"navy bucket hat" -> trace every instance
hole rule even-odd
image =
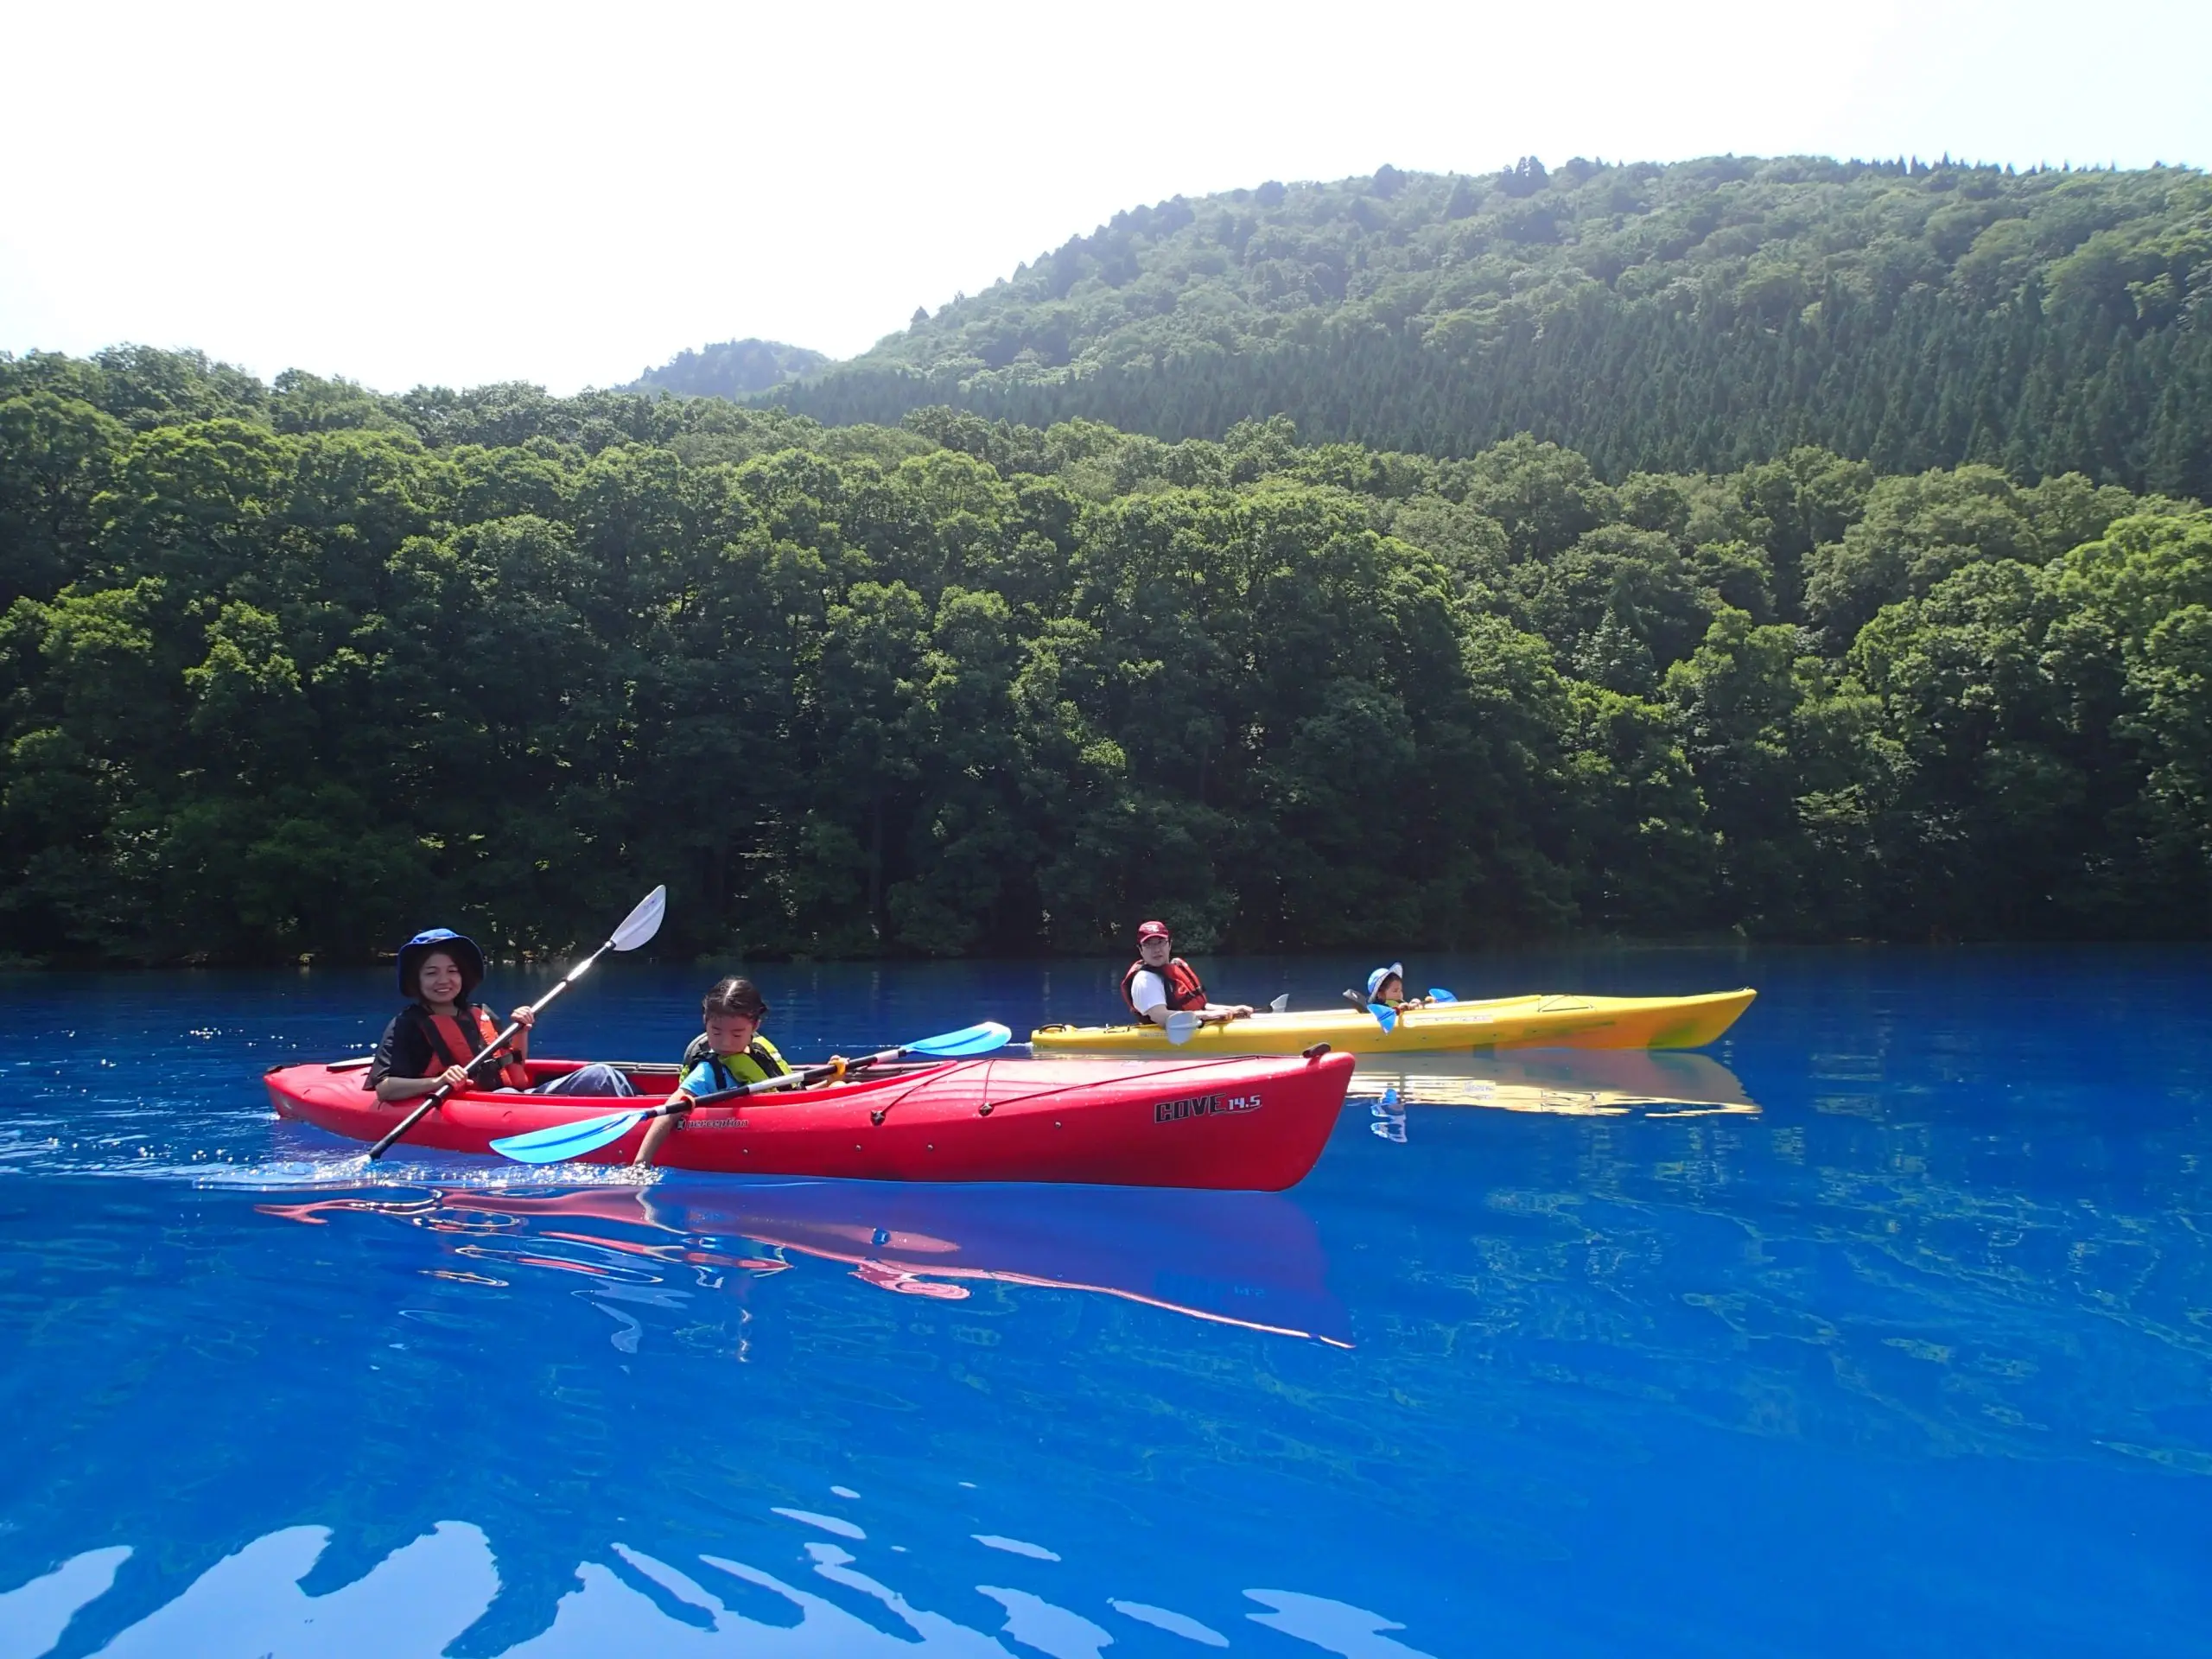
[[[481,950],[469,938],[447,928],[435,928],[416,934],[400,948],[396,963],[400,994],[412,1000],[419,995],[416,976],[423,959],[434,951],[442,950],[453,957],[464,980],[460,1001],[467,1002],[482,982],[485,975],[485,959]]]

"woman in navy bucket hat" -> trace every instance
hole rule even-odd
[[[588,1065],[533,1088],[525,1063],[533,1010],[525,1005],[510,1017],[521,1028],[512,1039],[473,1067],[470,1059],[496,1041],[501,1028],[488,1008],[473,999],[486,974],[485,955],[473,940],[448,928],[434,928],[415,935],[397,951],[397,969],[400,992],[410,1000],[388,1024],[364,1082],[382,1103],[397,1103],[420,1097],[445,1084],[456,1093],[518,1092],[605,1096],[635,1093],[626,1077],[609,1066]]]

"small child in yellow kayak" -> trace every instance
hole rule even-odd
[[[1408,997],[1405,989],[1402,962],[1375,969],[1367,978],[1365,996],[1349,989],[1343,994],[1349,1004],[1364,1013],[1376,1007],[1388,1008],[1397,1014],[1433,1006],[1436,999],[1430,997]]]
[[[1379,1003],[1400,1011],[1431,1007],[1433,999],[1429,997],[1408,997],[1404,986],[1402,963],[1395,963],[1385,968],[1379,968],[1371,972],[1367,980],[1369,1003]]]

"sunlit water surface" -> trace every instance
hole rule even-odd
[[[1224,1648],[1255,1656],[2179,1653],[2212,1650],[2212,1281],[2205,1237],[2212,1154],[2212,958],[2203,951],[1655,952],[1423,962],[1415,980],[1479,994],[1763,988],[1736,1033],[1700,1057],[1529,1055],[1362,1083],[1315,1174],[1288,1195],[842,1185],[518,1169],[402,1150],[372,1173],[356,1147],[271,1116],[257,1077],[270,1064],[365,1052],[394,1001],[382,975],[12,976],[0,996],[0,1659],[57,1656],[1175,1655]],[[1116,963],[764,969],[785,1052],[806,1057],[967,1024],[1100,1017]],[[670,1058],[709,972],[611,962],[547,1019],[543,1052]],[[1211,962],[1218,988],[1323,1006],[1365,963]],[[510,969],[491,988],[503,1006],[546,982]]]

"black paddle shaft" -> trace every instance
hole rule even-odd
[[[655,1108],[649,1116],[666,1112],[688,1110],[695,1107],[826,1081],[849,1075],[862,1069],[902,1058],[908,1051],[901,1046],[836,1064],[823,1065],[693,1096],[684,1106]]]

